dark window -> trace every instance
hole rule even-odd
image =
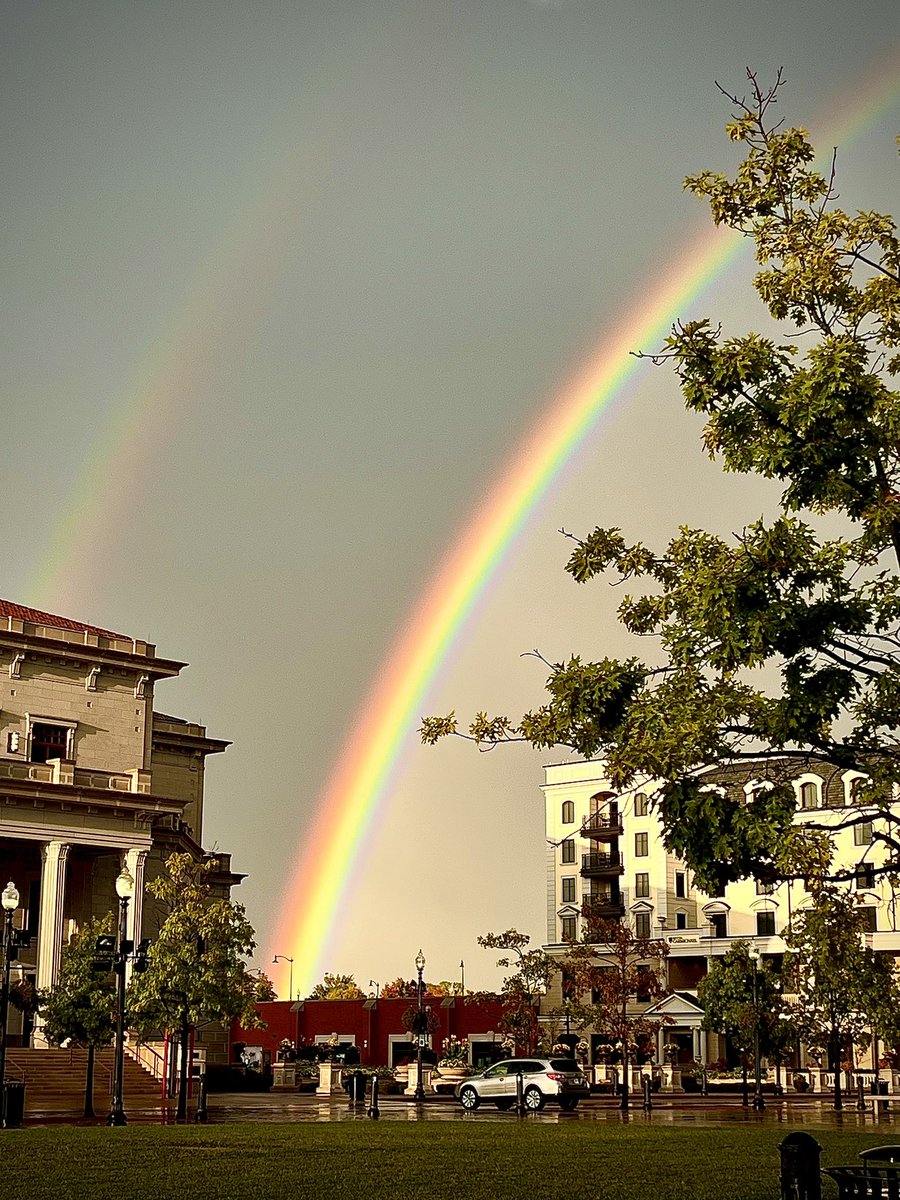
[[[636,857],[641,857],[648,856],[649,850],[649,835],[645,832],[635,834],[634,849],[634,853]]]
[[[562,928],[562,940],[565,942],[574,942],[577,938],[577,919],[574,917],[564,917],[561,922]]]
[[[727,913],[715,913],[710,916],[710,920],[713,930],[713,936],[719,938],[727,937]]]
[[[862,926],[865,931],[870,932],[877,932],[877,909],[873,906],[864,906],[859,909],[862,919]]]
[[[775,915],[774,911],[762,911],[756,913],[756,931],[758,936],[774,936],[776,931],[775,924]]]
[[[674,876],[675,890],[676,897],[684,898],[686,895],[686,880],[685,873],[676,871]]]
[[[757,879],[756,882],[756,894],[763,896],[770,895],[775,892],[775,884],[763,882]]]
[[[645,912],[635,914],[635,935],[640,938],[649,938],[651,933],[650,914]]]
[[[651,998],[650,989],[649,970],[649,966],[645,964],[639,964],[637,967],[637,983],[636,998],[638,1002],[645,1003],[649,1002]]]
[[[562,824],[570,824],[574,822],[575,816],[575,807],[573,801],[566,801],[562,803],[561,818]]]
[[[875,870],[874,866],[867,864],[862,864],[857,867],[855,874],[856,884],[857,890],[870,890],[874,888],[875,884]]]
[[[31,728],[31,762],[45,762],[51,759],[67,757],[68,730],[66,727],[35,722]]]
[[[643,872],[635,874],[635,896],[641,898],[645,898],[649,896],[649,873]]]
[[[576,899],[576,882],[575,877],[563,877],[561,881],[562,887],[562,903],[574,903]]]
[[[676,913],[676,929],[687,929],[687,914],[681,910]]]
[[[643,817],[647,816],[648,810],[648,800],[646,794],[642,793],[637,793],[634,797],[634,817]]]
[[[574,839],[565,839],[561,844],[561,849],[562,853],[561,860],[564,864],[568,863],[570,864],[576,862],[576,849]]]

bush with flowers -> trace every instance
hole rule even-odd
[[[468,1043],[451,1034],[443,1040],[440,1057],[437,1066],[460,1067],[468,1065]]]

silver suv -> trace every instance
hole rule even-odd
[[[547,1099],[556,1100],[564,1111],[574,1111],[579,1100],[589,1096],[589,1083],[574,1058],[527,1058],[523,1057],[497,1062],[479,1074],[469,1077],[457,1085],[455,1094],[465,1109],[473,1112],[483,1100],[493,1101],[500,1110],[509,1109],[515,1103],[517,1092],[517,1076],[521,1073],[524,1106],[529,1110],[536,1112],[542,1109]]]

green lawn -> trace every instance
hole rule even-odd
[[[361,1122],[357,1123],[240,1124],[212,1126],[40,1127],[0,1131],[0,1167],[7,1191],[34,1200],[118,1200],[147,1197],[156,1200],[306,1200],[411,1200],[444,1197],[454,1200],[757,1200],[776,1200],[779,1194],[777,1145],[791,1126],[695,1128],[575,1122],[565,1124]],[[888,1127],[884,1132],[812,1130],[823,1149],[823,1166],[855,1162],[859,1148],[896,1140]],[[826,1199],[837,1194],[829,1181],[823,1190]]]

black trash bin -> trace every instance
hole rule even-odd
[[[3,1125],[7,1128],[13,1128],[21,1126],[24,1117],[25,1085],[24,1081],[6,1081],[3,1086]]]

